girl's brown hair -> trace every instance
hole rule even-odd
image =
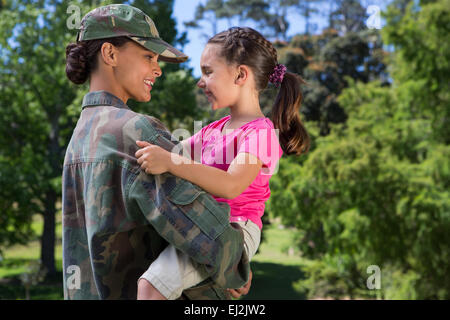
[[[101,48],[103,43],[107,42],[117,47],[121,47],[131,40],[125,37],[114,37],[114,38],[90,40],[77,42],[78,43],[70,43],[66,48],[66,75],[74,84],[84,84],[90,76],[91,72],[97,68],[97,55]]]
[[[266,88],[270,77],[278,63],[277,52],[271,42],[267,40],[258,32],[251,28],[234,27],[215,35],[210,39],[207,44],[218,44],[221,48],[221,54],[229,64],[246,65],[251,68],[255,76],[256,85],[256,89],[260,92]],[[310,142],[309,136],[300,119],[299,109],[302,101],[302,94],[300,85],[306,83],[299,75],[286,71],[272,109],[271,119],[276,129],[279,129],[279,140],[284,153],[288,155],[294,154],[298,155],[305,153],[309,150]]]

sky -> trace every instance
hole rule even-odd
[[[207,0],[175,0],[173,15],[177,22],[177,29],[179,33],[187,30],[188,36],[189,43],[185,45],[183,52],[189,56],[188,66],[193,69],[193,75],[199,78],[201,74],[200,65],[200,57],[207,40],[201,33],[205,32],[212,35],[206,23],[204,22],[205,30],[200,30],[191,28],[187,29],[182,23],[193,20],[196,8],[199,3],[205,4]],[[304,32],[305,28],[305,20],[294,10],[288,14],[287,19],[290,24],[287,34],[289,36]],[[372,5],[382,8],[385,7],[386,0],[360,0],[362,5],[367,8]],[[317,24],[317,30],[322,30],[327,24],[326,18],[322,17],[316,17],[310,20],[310,24]],[[318,8],[320,12],[326,13],[329,12],[329,6],[327,2],[322,2]],[[223,23],[219,23],[218,30],[220,32],[230,27],[224,20]],[[247,26],[257,28],[253,25],[249,24]],[[372,14],[369,10],[368,15]],[[334,2],[333,0],[329,2]]]
[[[189,56],[188,66],[192,68],[194,76],[198,77],[201,75],[200,64],[200,57],[207,40],[206,38],[202,36],[202,30],[193,29],[193,28],[186,29],[183,23],[194,19],[195,9],[199,3],[206,3],[206,0],[175,0],[173,16],[177,22],[177,29],[179,33],[187,30],[188,34],[189,43],[184,47],[183,52]],[[287,16],[290,23],[290,26],[288,30],[288,36],[302,32],[304,29],[304,22],[298,14],[291,14]],[[219,32],[228,28],[227,22],[219,23]],[[326,21],[317,21],[319,29]],[[206,28],[208,26],[205,22],[205,31],[208,33],[212,33]],[[255,27],[249,24],[248,26]]]

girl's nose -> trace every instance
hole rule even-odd
[[[205,86],[205,84],[203,80],[202,79],[201,77],[200,80],[197,82],[197,86],[200,88],[204,88]]]

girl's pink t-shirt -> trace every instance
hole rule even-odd
[[[204,127],[188,139],[188,146],[190,145],[191,158],[206,165],[211,166],[227,171],[230,164],[236,158],[237,154],[243,152],[252,154],[262,161],[263,166],[255,179],[246,190],[234,199],[226,199],[213,196],[219,202],[225,202],[229,204],[230,208],[230,221],[243,221],[250,220],[262,228],[262,223],[261,218],[264,213],[265,203],[270,196],[269,179],[278,169],[278,162],[283,153],[278,141],[278,130],[274,128],[272,121],[267,118],[259,118],[249,122],[237,129],[231,130],[226,129],[223,135],[222,130],[225,124],[231,117],[227,116]]]

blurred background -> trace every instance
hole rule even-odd
[[[281,159],[278,172],[271,179],[271,196],[264,215],[263,242],[252,264],[254,276],[250,293],[243,299],[450,299],[450,128],[449,124],[450,0],[191,0],[123,1],[139,8],[154,19],[161,36],[187,53],[192,58],[181,65],[163,65],[164,75],[156,82],[150,103],[128,102],[133,110],[158,117],[171,129],[184,128],[194,133],[194,121],[202,121],[204,125],[223,116],[226,110],[213,112],[196,86],[200,74],[199,59],[203,47],[209,37],[231,26],[250,26],[262,32],[278,49],[279,62],[306,79],[301,115],[312,140],[311,150],[305,155]],[[79,20],[93,8],[114,2],[102,1],[0,0],[0,299],[62,299],[61,222],[61,174],[65,150],[81,110],[81,101],[89,87],[72,85],[65,76],[65,46],[75,40]],[[263,111],[269,116],[276,89],[270,86],[261,96]]]

